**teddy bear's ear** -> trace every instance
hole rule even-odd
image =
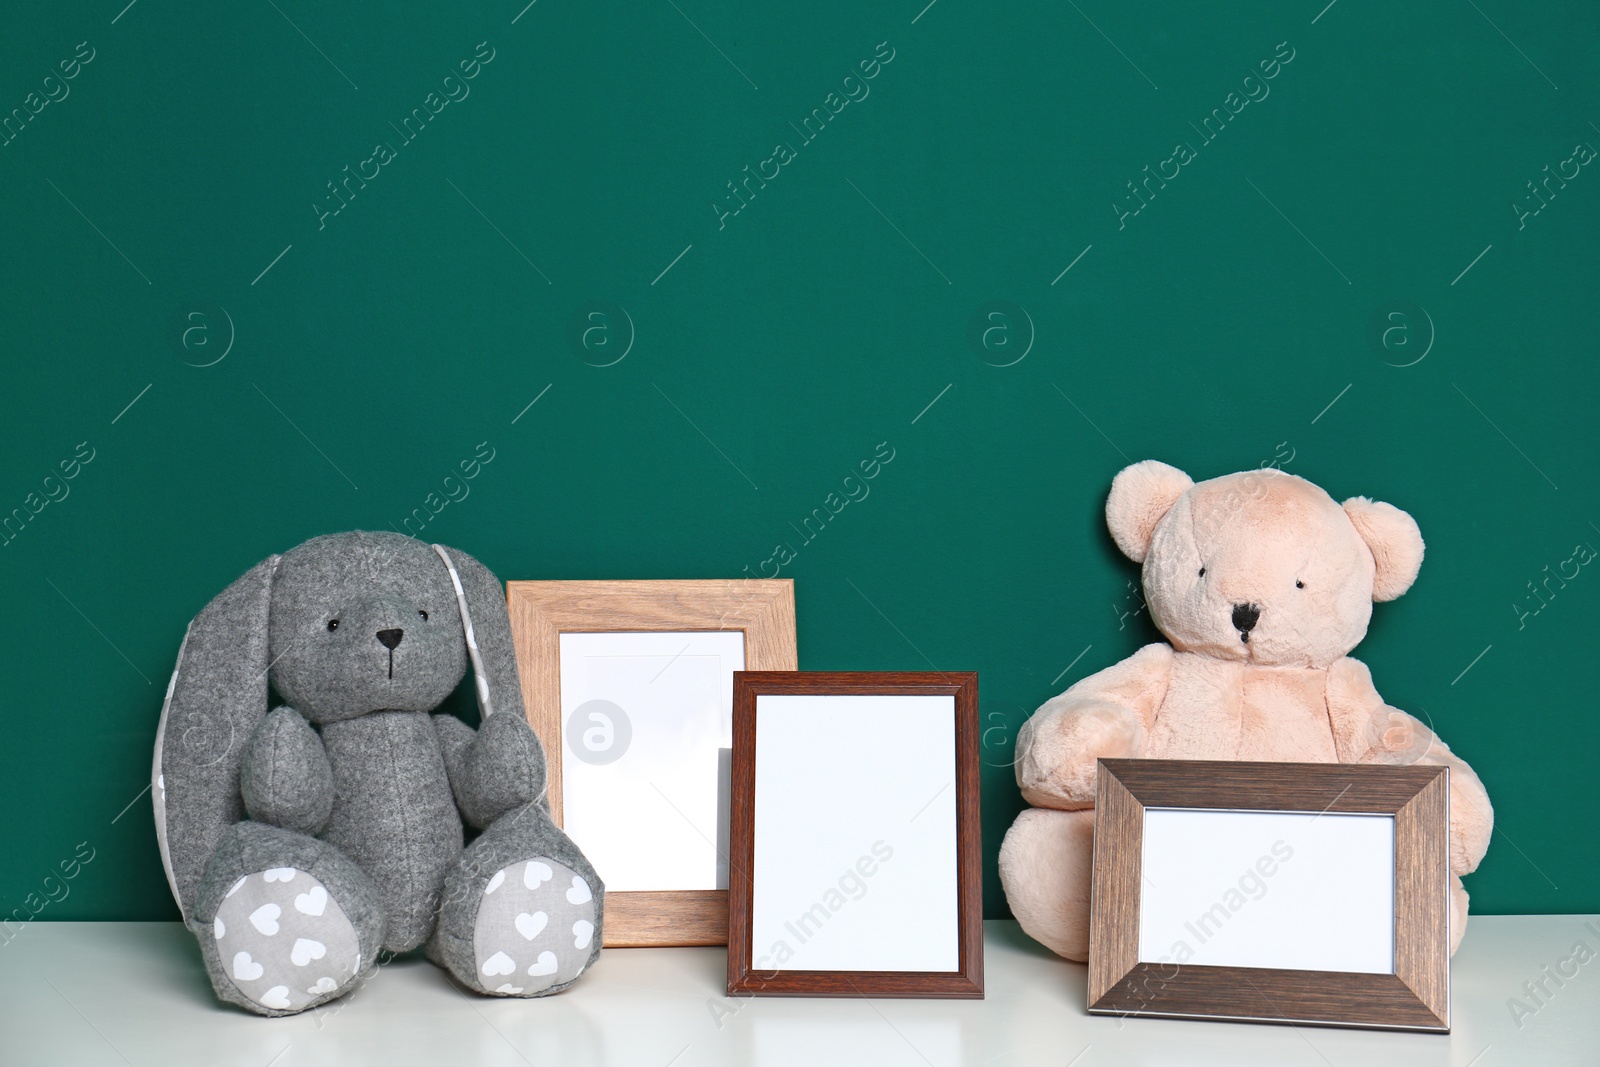
[[[1418,525],[1409,514],[1389,504],[1355,496],[1342,504],[1343,509],[1370,550],[1376,566],[1373,599],[1378,602],[1393,600],[1408,590],[1418,574],[1424,553],[1424,544]]]
[[[1181,495],[1194,484],[1188,475],[1174,467],[1154,460],[1146,460],[1125,468],[1114,477],[1106,506],[1106,520],[1113,538],[1121,551],[1133,561],[1142,563],[1147,555],[1155,527]]]

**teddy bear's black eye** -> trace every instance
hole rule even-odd
[[[419,609],[418,612],[419,615],[422,620],[427,621],[429,617],[428,612],[424,609]]]
[[[328,621],[327,625],[327,629],[329,632],[333,632],[337,630],[339,625],[339,620],[336,618]]]
[[[1206,573],[1206,569],[1203,565],[1199,570],[1198,575],[1203,578]]]
[[[1304,589],[1304,582],[1300,580],[1296,580],[1295,585],[1297,589]]]

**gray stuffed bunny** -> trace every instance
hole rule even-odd
[[[217,996],[263,1015],[289,1015],[345,995],[376,968],[380,951],[401,952],[426,944],[427,956],[472,990],[489,995],[533,997],[564,990],[597,958],[601,943],[603,885],[588,861],[548,814],[544,754],[524,715],[502,586],[480,562],[456,550],[390,533],[358,532],[320,537],[259,563],[216,597],[190,624],[163,707],[152,776],[155,817],[166,873],[187,925],[197,935]],[[462,679],[471,661],[483,725],[475,732],[451,714],[430,715]],[[268,711],[269,684],[288,704]],[[465,846],[463,821],[483,831]]]

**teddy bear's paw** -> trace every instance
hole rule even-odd
[[[585,877],[552,859],[541,857],[512,864],[497,871],[484,885],[475,923],[473,945],[474,979],[480,991],[492,995],[533,997],[570,983],[586,969],[593,956],[599,906]]]
[[[217,912],[208,935],[214,940],[221,968],[227,978],[249,1001],[272,1013],[296,1012],[332,998],[351,984],[359,974],[361,961],[356,929],[322,882],[305,871],[286,866],[243,875],[232,885]]]
[[[1104,700],[1057,698],[1040,709],[1019,734],[1016,762],[1017,781],[1025,799],[1033,806],[1071,808],[1094,802],[1097,759],[1118,758],[1138,756],[1143,740],[1143,728],[1136,713],[1123,705]]]

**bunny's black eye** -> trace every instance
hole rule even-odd
[[[1203,565],[1199,570],[1198,575],[1203,578],[1206,573],[1206,569]]]
[[[327,629],[329,632],[333,632],[337,630],[339,625],[339,620],[337,618],[329,620],[327,624]]]
[[[1296,579],[1295,585],[1297,589],[1302,589],[1305,587],[1303,581]]]
[[[424,609],[419,609],[418,613],[422,620],[427,621],[429,617],[428,612]]]

